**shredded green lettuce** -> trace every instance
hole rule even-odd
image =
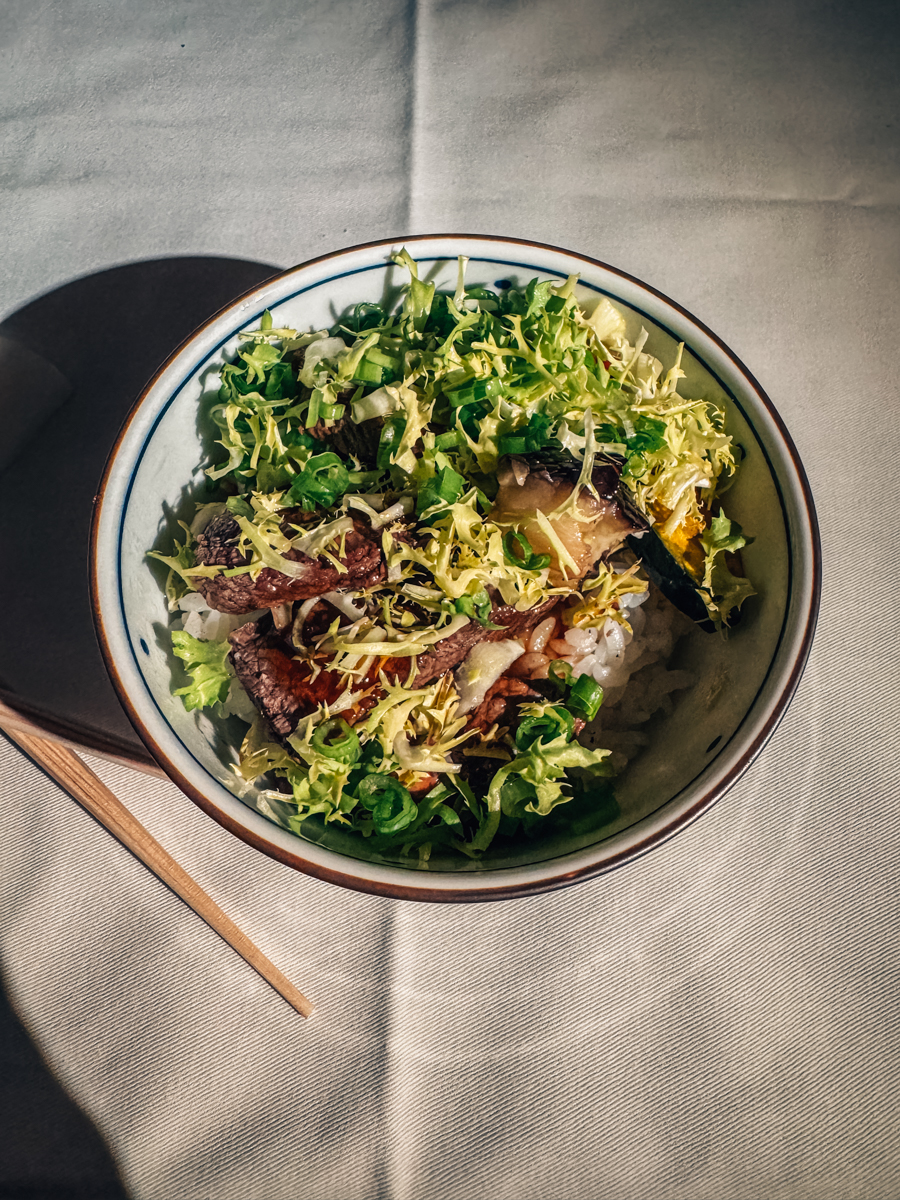
[[[380,536],[388,577],[352,598],[312,649],[344,683],[341,700],[304,718],[284,746],[272,740],[261,720],[249,728],[235,768],[243,780],[264,780],[266,812],[297,833],[309,819],[350,829],[385,853],[416,854],[425,862],[436,846],[481,856],[505,827],[533,825],[572,801],[574,781],[608,773],[608,751],[584,748],[572,736],[574,717],[580,715],[577,681],[558,671],[555,710],[569,714],[558,735],[522,748],[509,730],[495,727],[475,740],[450,676],[422,689],[381,676],[379,699],[343,739],[327,740],[381,658],[410,662],[473,621],[490,630],[495,601],[524,611],[563,594],[571,598],[564,621],[572,628],[600,628],[609,618],[628,626],[624,597],[647,588],[636,567],[615,571],[601,561],[578,589],[557,584],[581,575],[556,522],[579,519],[578,497],[593,490],[593,468],[601,455],[617,456],[632,501],[665,538],[702,545],[703,569],[696,587],[718,625],[754,591],[731,557],[750,541],[718,509],[717,493],[736,471],[734,448],[718,402],[680,396],[682,347],[668,371],[647,350],[646,330],[629,342],[625,318],[605,297],[583,305],[575,294],[576,280],[537,280],[495,291],[465,284],[466,260],[461,258],[455,290],[439,293],[405,248],[392,258],[410,277],[396,310],[362,302],[326,331],[276,328],[269,312],[245,335],[234,361],[225,365],[210,414],[218,433],[207,476],[240,529],[237,549],[248,561],[233,568],[196,566],[191,529],[168,557],[170,609],[204,576],[273,570],[299,580],[308,569],[296,555],[327,560],[341,574],[346,540],[361,513]],[[499,469],[509,459],[564,468],[577,483],[556,512],[536,511],[529,532],[493,519]],[[188,709],[207,708],[226,697],[232,679],[227,642],[203,642],[178,631],[172,643],[192,682],[178,691]],[[483,797],[475,795],[460,771],[466,753],[496,765]],[[417,786],[429,774],[440,781],[423,794]]]
[[[203,709],[226,700],[235,673],[226,659],[230,648],[227,641],[203,641],[183,631],[174,631],[171,636],[174,654],[183,661],[184,667],[191,679],[191,684],[175,690],[174,694],[181,697],[187,710]]]
[[[702,589],[703,596],[711,615],[720,619],[727,625],[733,612],[738,610],[745,600],[756,593],[748,579],[733,574],[728,565],[725,556],[736,553],[754,540],[744,535],[740,526],[722,513],[712,518],[710,526],[701,536],[701,542],[706,552]]]

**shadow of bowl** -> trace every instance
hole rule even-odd
[[[88,549],[94,496],[109,452],[136,396],[166,357],[198,327],[238,295],[278,272],[271,264],[229,258],[177,257],[124,264],[67,283],[25,305],[0,323],[0,349],[16,370],[6,372],[0,385],[0,413],[6,432],[0,478],[8,514],[0,526],[0,550],[11,592],[7,620],[0,625],[0,700],[46,730],[92,749],[144,765],[152,762],[121,708],[104,667],[94,636],[88,581]]]

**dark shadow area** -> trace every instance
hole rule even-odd
[[[157,368],[183,340],[224,305],[280,270],[269,264],[233,259],[183,257],[127,264],[70,282],[31,302],[0,323],[0,350],[9,367],[0,386],[0,418],[6,452],[0,478],[5,514],[0,530],[0,556],[8,586],[4,621],[0,623],[0,698],[46,727],[96,749],[150,761],[122,710],[109,681],[94,637],[88,581],[88,551],[93,499],[110,449],[131,405]]]
[[[0,1129],[0,1200],[125,1200],[127,1195],[107,1149],[96,1130],[47,1069],[13,1011],[4,992],[0,988]]]

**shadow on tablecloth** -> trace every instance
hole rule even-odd
[[[0,526],[0,553],[5,579],[15,581],[0,628],[0,699],[34,719],[40,725],[90,748],[144,762],[151,761],[123,712],[108,679],[94,636],[88,585],[88,550],[93,498],[110,448],[131,405],[157,367],[195,328],[236,297],[279,271],[273,265],[229,258],[177,257],[121,265],[68,283],[29,303],[0,323],[0,420],[3,430],[0,483],[6,514]]]
[[[127,1195],[107,1149],[96,1130],[47,1069],[8,1002],[4,992],[0,988],[0,1130],[0,1200],[126,1200]]]

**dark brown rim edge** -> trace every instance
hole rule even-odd
[[[236,297],[196,328],[164,361],[141,392],[125,418],[108,457],[94,502],[90,544],[90,584],[93,621],[106,668],[128,717],[153,758],[188,798],[226,829],[251,846],[303,874],[359,892],[422,902],[461,903],[518,898],[552,891],[609,872],[663,844],[723,797],[753,762],[776,729],[796,691],[810,653],[820,605],[822,577],[821,544],[818,521],[808,477],[784,421],[752,373],[714,332],[677,302],[646,283],[601,260],[549,244],[505,236],[447,233],[374,240],[318,256],[278,273]],[[647,835],[644,839],[604,860],[546,879],[511,884],[447,890],[366,880],[317,864],[271,844],[235,821],[195,788],[167,758],[136,711],[119,676],[104,629],[99,603],[97,549],[100,516],[112,467],[124,437],[142,403],[163,372],[195,337],[242,301],[286,275],[361,250],[439,239],[463,239],[494,244],[499,240],[508,244],[564,254],[599,268],[651,294],[699,328],[746,379],[775,425],[799,480],[812,550],[810,598],[803,635],[787,681],[767,720],[742,755],[719,782],[668,825]]]

